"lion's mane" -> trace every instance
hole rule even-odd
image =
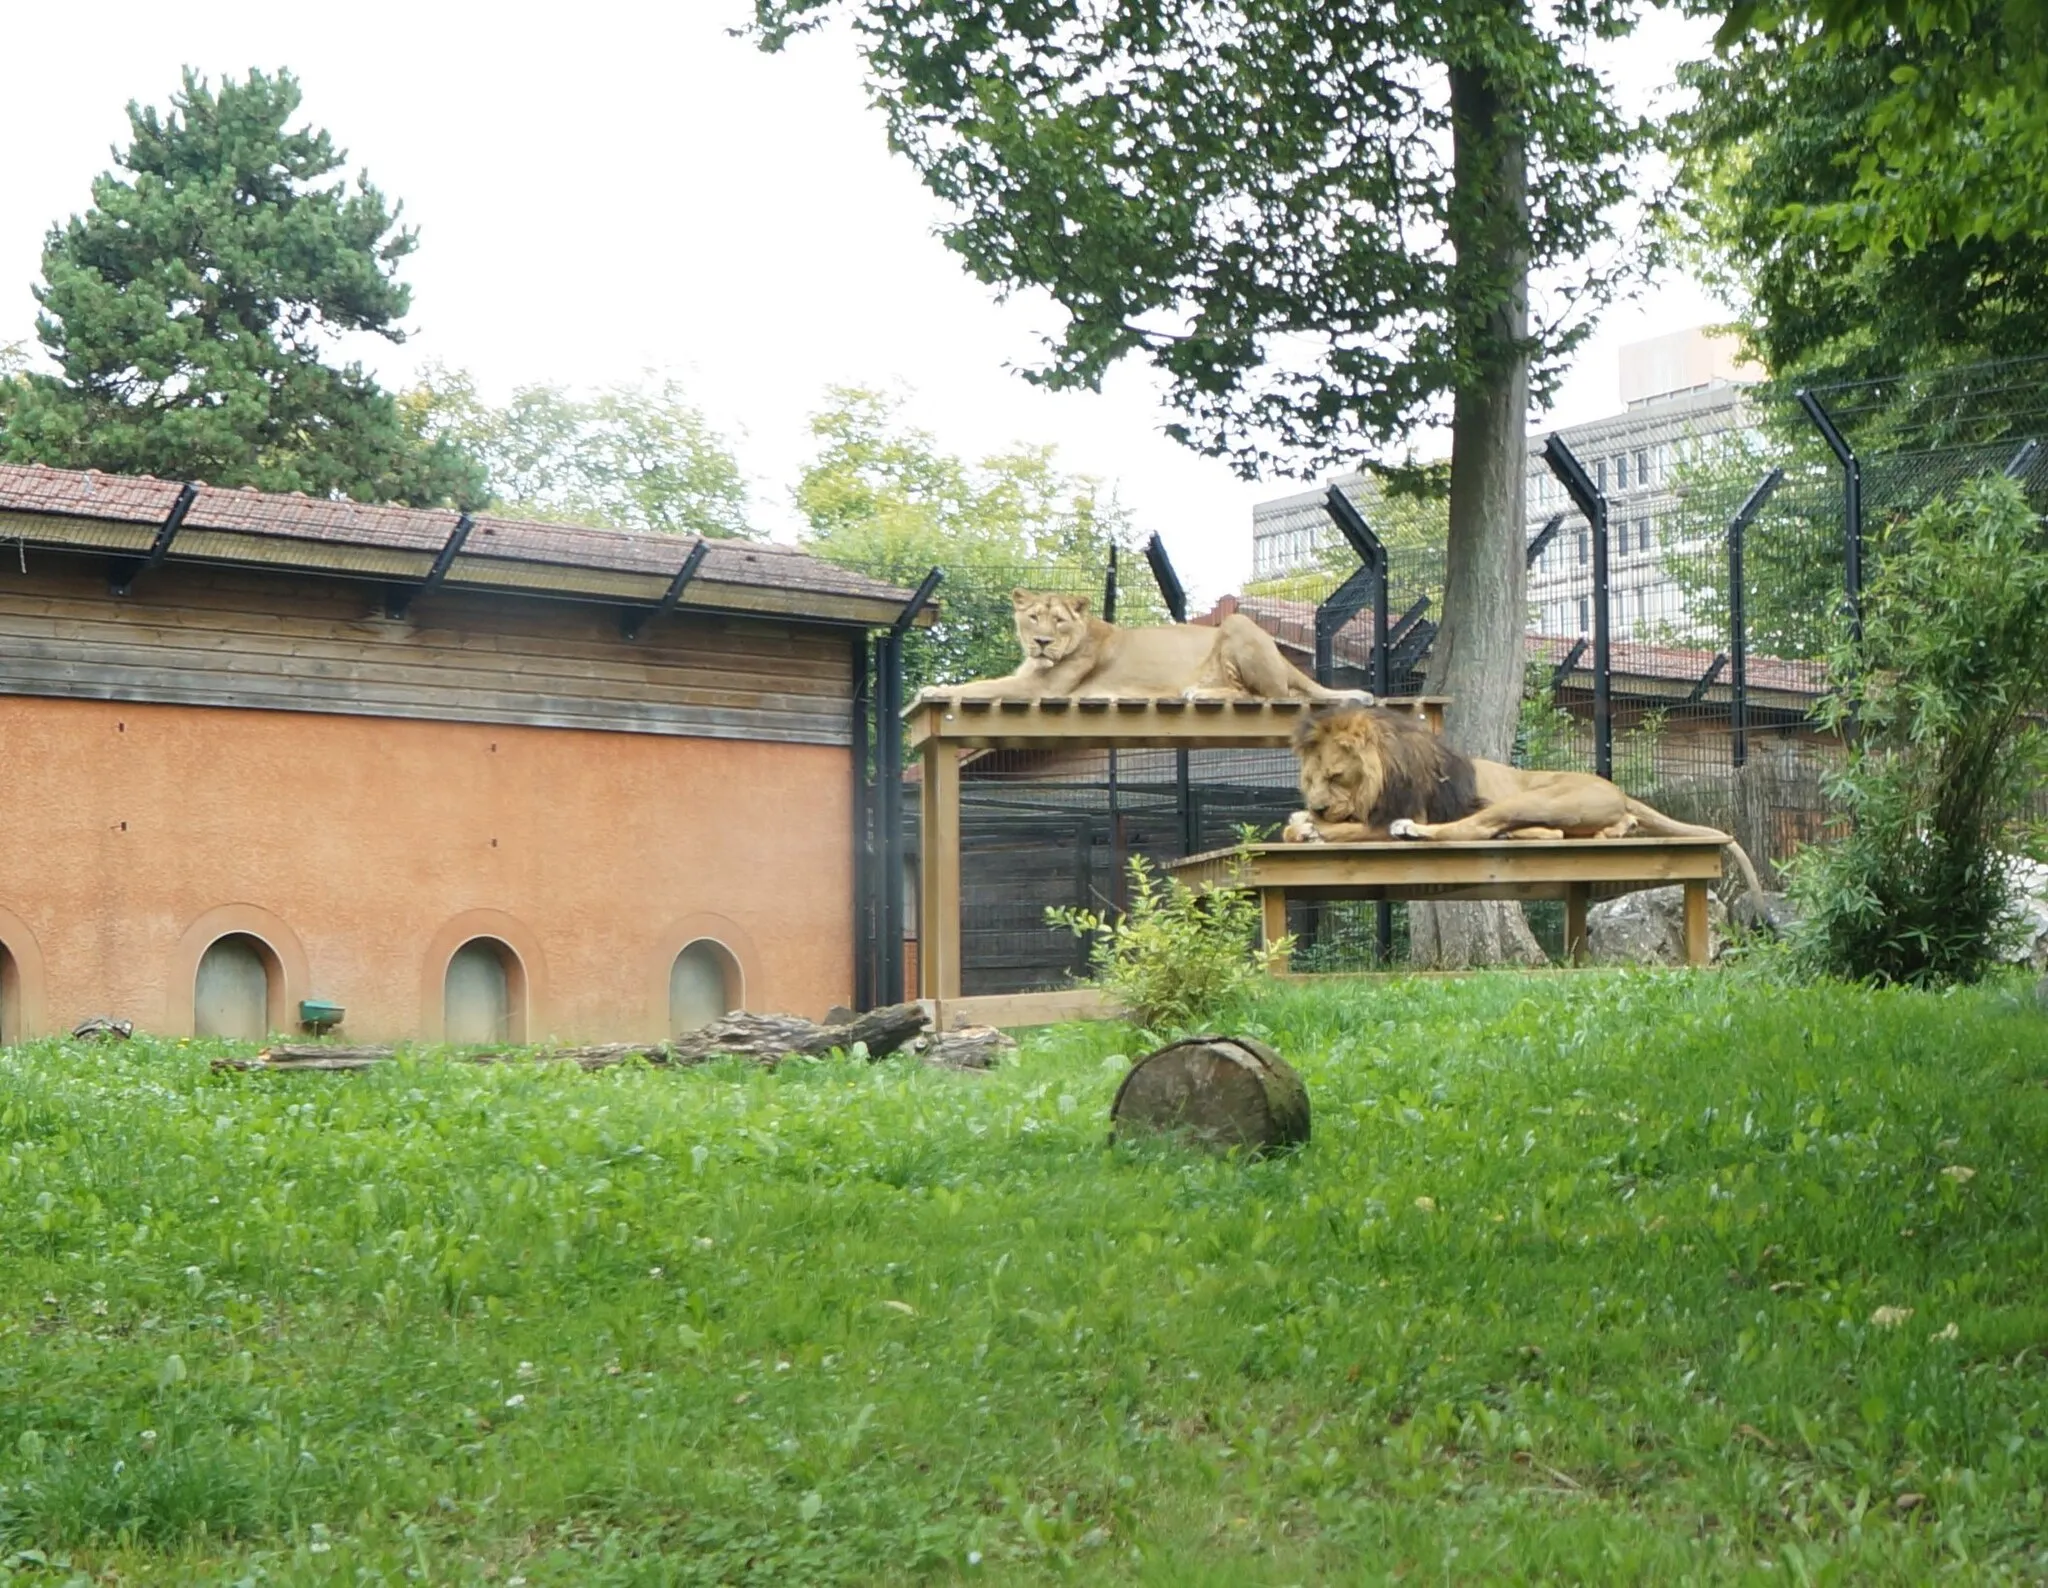
[[[1459,820],[1480,808],[1473,764],[1413,715],[1379,707],[1349,707],[1315,713],[1298,726],[1293,747],[1300,763],[1302,791],[1306,797],[1317,778],[1348,793],[1352,806],[1349,819],[1380,828],[1399,818],[1435,823]]]

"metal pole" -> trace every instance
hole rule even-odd
[[[905,850],[902,815],[902,642],[944,576],[938,568],[931,569],[880,641],[880,683],[877,711],[877,776],[879,787],[878,814],[882,827],[880,908],[881,974],[877,997],[890,1005],[904,998]]]
[[[877,937],[874,905],[873,782],[870,765],[872,686],[869,636],[863,633],[855,635],[851,648],[853,691],[851,706],[851,757],[852,767],[854,966],[853,1006],[858,1013],[875,1007]]]
[[[1104,622],[1115,622],[1118,592],[1118,549],[1113,542],[1109,548],[1101,607],[1101,616]]]
[[[1757,485],[1732,518],[1726,530],[1729,578],[1731,726],[1732,765],[1739,770],[1747,763],[1747,631],[1744,556],[1747,529],[1784,479],[1783,468],[1773,468]]]
[[[1185,856],[1198,852],[1201,844],[1200,821],[1192,789],[1190,754],[1186,749],[1178,749],[1175,754],[1176,809],[1179,823],[1181,852]],[[1187,600],[1184,588],[1171,562],[1161,537],[1155,533],[1148,540],[1144,553],[1162,599],[1173,621],[1178,624],[1187,622]]]
[[[1593,697],[1596,772],[1602,777],[1612,777],[1611,639],[1609,605],[1608,505],[1604,492],[1594,486],[1592,479],[1561,436],[1551,435],[1542,450],[1546,462],[1589,523],[1592,543]]]
[[[1862,636],[1861,594],[1864,539],[1860,461],[1816,395],[1808,390],[1795,392],[1795,400],[1843,467],[1844,527],[1844,580],[1845,610],[1849,620],[1852,640],[1859,642]]]

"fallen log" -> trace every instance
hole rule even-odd
[[[1112,1140],[1128,1133],[1179,1133],[1202,1145],[1226,1150],[1235,1147],[1258,1153],[1306,1143],[1310,1132],[1309,1099],[1299,1075],[1272,1049],[1251,1038],[1193,1038],[1167,1046],[1138,1061],[1125,1078],[1112,1105]]]
[[[343,1071],[360,1069],[392,1059],[396,1050],[387,1046],[374,1047],[303,1044],[283,1044],[264,1049],[254,1058],[216,1058],[210,1067],[216,1071],[283,1070]]]
[[[723,1057],[748,1057],[771,1066],[788,1057],[813,1057],[862,1045],[869,1060],[880,1059],[895,1051],[924,1029],[929,1019],[921,1004],[907,1003],[874,1010],[846,1022],[822,1025],[799,1017],[736,1012],[676,1038],[667,1046],[672,1063],[695,1064]]]

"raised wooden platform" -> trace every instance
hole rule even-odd
[[[926,690],[903,711],[912,747],[939,741],[968,749],[1017,749],[1056,744],[1066,748],[1286,748],[1313,703],[1295,699],[1190,700],[1180,697],[1076,696],[1025,700],[964,697],[946,690]],[[1388,708],[1417,712],[1439,727],[1445,700],[1437,697],[1409,697],[1379,702]]]
[[[1262,894],[1265,942],[1276,942],[1286,934],[1286,906],[1289,896],[1351,900],[1562,899],[1566,905],[1566,949],[1571,959],[1584,957],[1588,902],[1679,883],[1685,888],[1685,947],[1687,964],[1704,965],[1708,958],[1708,889],[1722,874],[1722,843],[1708,838],[1627,838],[1610,840],[1503,840],[1465,843],[1408,841],[1338,844],[1257,844],[1193,856],[1169,865],[1170,872],[1193,887],[1252,889]]]
[[[1189,700],[1183,697],[1046,697],[1025,700],[973,698],[942,689],[924,691],[903,711],[910,739],[922,756],[922,838],[918,962],[919,994],[924,999],[951,1003],[959,999],[961,987],[960,755],[964,750],[1057,747],[1069,749],[1285,749],[1312,706],[1297,699]],[[1439,728],[1445,700],[1433,696],[1383,700],[1382,706],[1415,712]]]

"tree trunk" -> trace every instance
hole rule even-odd
[[[1442,626],[1436,637],[1426,677],[1429,693],[1450,696],[1443,729],[1452,746],[1469,755],[1505,762],[1511,751],[1523,686],[1526,601],[1523,506],[1529,369],[1527,149],[1518,111],[1506,103],[1483,60],[1449,66],[1454,172],[1447,224],[1455,258],[1452,299],[1459,306],[1456,345],[1459,373],[1453,396],[1451,479]],[[1449,969],[1486,964],[1543,962],[1517,903],[1411,904],[1411,954],[1416,963]]]

